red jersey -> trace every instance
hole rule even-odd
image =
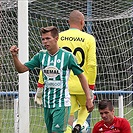
[[[103,120],[102,120],[96,123],[93,129],[93,132],[91,133],[131,133],[131,128],[129,122],[124,118],[114,117],[114,119],[112,123],[113,124],[108,125],[107,126]]]

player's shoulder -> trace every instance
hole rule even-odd
[[[38,52],[40,53],[46,53],[48,51],[45,49],[43,49]]]
[[[81,31],[83,35],[90,38],[94,38],[95,37],[91,34],[86,32]]]
[[[95,39],[95,37],[91,34],[84,31],[77,30],[76,33],[78,36],[83,37],[87,40]]]
[[[62,48],[60,48],[60,51],[66,53],[67,54],[71,54],[71,55],[73,54],[69,51]]]
[[[90,42],[92,39],[92,41],[96,39],[95,38],[93,35],[86,32],[82,31],[78,29],[69,29],[64,31],[63,31],[59,33],[59,38],[62,38],[64,36],[73,36],[78,37],[86,39],[85,40]]]
[[[70,31],[68,28],[67,30],[61,31],[59,34],[59,36],[63,34],[65,34],[65,33]]]
[[[104,125],[104,121],[102,120],[100,121],[99,121],[93,126],[98,127],[99,127],[103,125]]]
[[[123,122],[121,123],[126,122],[128,123],[128,120],[126,118],[116,117],[115,115],[115,119],[114,117],[115,121]]]
[[[76,57],[72,54],[73,53],[69,51],[62,48],[60,48],[60,51],[63,53],[65,53],[66,57],[69,57],[67,58],[71,57],[75,58]]]
[[[59,39],[60,37],[59,41],[62,37],[70,36],[72,34],[70,30],[68,29],[69,30],[65,30],[59,33]]]
[[[129,121],[125,118],[115,117],[115,119],[114,123],[119,126],[124,128],[126,131],[126,129],[130,129],[130,125]]]
[[[42,57],[45,53],[46,55],[47,50],[43,49],[39,51],[36,55]]]

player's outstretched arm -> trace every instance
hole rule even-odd
[[[12,55],[15,67],[18,72],[21,73],[25,72],[29,70],[28,67],[27,67],[19,61],[18,56],[17,55],[19,50],[17,46],[15,45],[13,45],[10,49],[10,51]]]

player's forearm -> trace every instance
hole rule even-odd
[[[28,67],[27,67],[20,62],[17,56],[18,55],[12,55],[15,67],[18,72],[21,73],[25,72],[29,70]]]
[[[86,96],[86,99],[91,99],[90,92],[87,81],[84,75],[83,74],[79,74],[81,75],[78,75],[79,81],[80,79],[81,84]]]
[[[86,96],[86,107],[88,111],[89,112],[93,112],[91,111],[95,108],[94,107],[90,93],[90,89],[89,89],[87,81],[84,75],[83,74],[79,74],[78,76],[81,83],[81,84]]]

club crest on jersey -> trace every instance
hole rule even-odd
[[[58,76],[60,74],[60,70],[56,67],[52,66],[48,66],[47,68],[46,66],[43,70],[43,72],[47,77],[51,78],[54,78]]]

